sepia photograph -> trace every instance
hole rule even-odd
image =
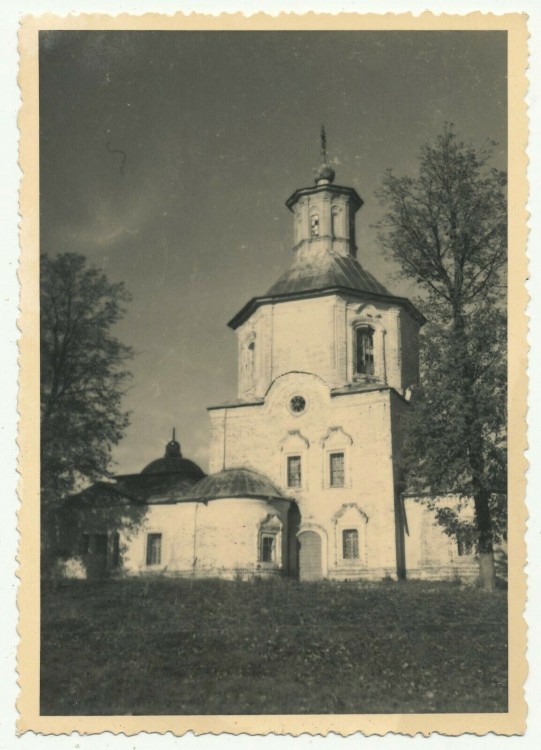
[[[508,32],[504,30],[367,30],[357,29],[209,30],[51,29],[39,30],[39,195],[40,579],[39,713],[42,717],[301,715],[507,714],[509,710],[509,651],[508,566],[522,554],[508,538],[508,344]]]

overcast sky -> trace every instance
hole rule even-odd
[[[252,296],[264,293],[291,261],[292,221],[284,202],[296,188],[311,185],[319,156],[319,130],[324,122],[337,183],[354,187],[366,202],[357,218],[358,260],[395,294],[412,295],[416,291],[396,278],[379,253],[372,227],[383,212],[374,195],[388,167],[400,173],[414,173],[421,145],[436,138],[446,122],[453,122],[461,139],[481,146],[488,138],[499,142],[494,165],[506,167],[506,36],[501,32],[54,32],[41,35],[40,85],[41,163],[41,249],[47,253],[79,252],[104,270],[111,281],[124,281],[133,298],[128,315],[118,328],[118,336],[138,352],[131,367],[135,379],[124,405],[132,411],[132,426],[115,452],[118,472],[138,471],[162,453],[174,425],[184,454],[207,468],[209,430],[206,407],[236,396],[236,340],[226,323]]]

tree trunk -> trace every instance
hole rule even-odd
[[[495,588],[495,575],[491,518],[490,513],[489,500],[489,496],[486,491],[480,490],[474,498],[476,524],[478,532],[479,581],[482,588],[486,591],[492,592]]]
[[[476,527],[478,534],[479,579],[481,587],[486,591],[494,592],[495,586],[492,522],[489,502],[490,494],[486,486],[483,438],[478,419],[477,406],[474,384],[474,367],[471,361],[466,342],[464,317],[460,301],[453,308],[453,323],[457,361],[460,362],[462,395],[465,409],[469,461],[473,491]]]
[[[493,592],[495,589],[495,577],[494,556],[493,551],[486,553],[479,552],[479,581],[482,589],[488,592]]]

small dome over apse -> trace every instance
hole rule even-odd
[[[161,474],[168,473],[181,474],[196,479],[201,479],[206,475],[196,463],[182,456],[180,443],[176,439],[176,431],[173,429],[172,439],[166,445],[164,457],[154,460],[142,470],[141,474]]]

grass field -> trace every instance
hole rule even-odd
[[[167,579],[138,579],[97,582],[67,581],[45,590],[42,598],[41,713],[45,715],[296,713],[481,712],[507,711],[507,674],[506,591],[490,595],[454,584],[409,582],[299,584],[289,580],[238,582]]]

